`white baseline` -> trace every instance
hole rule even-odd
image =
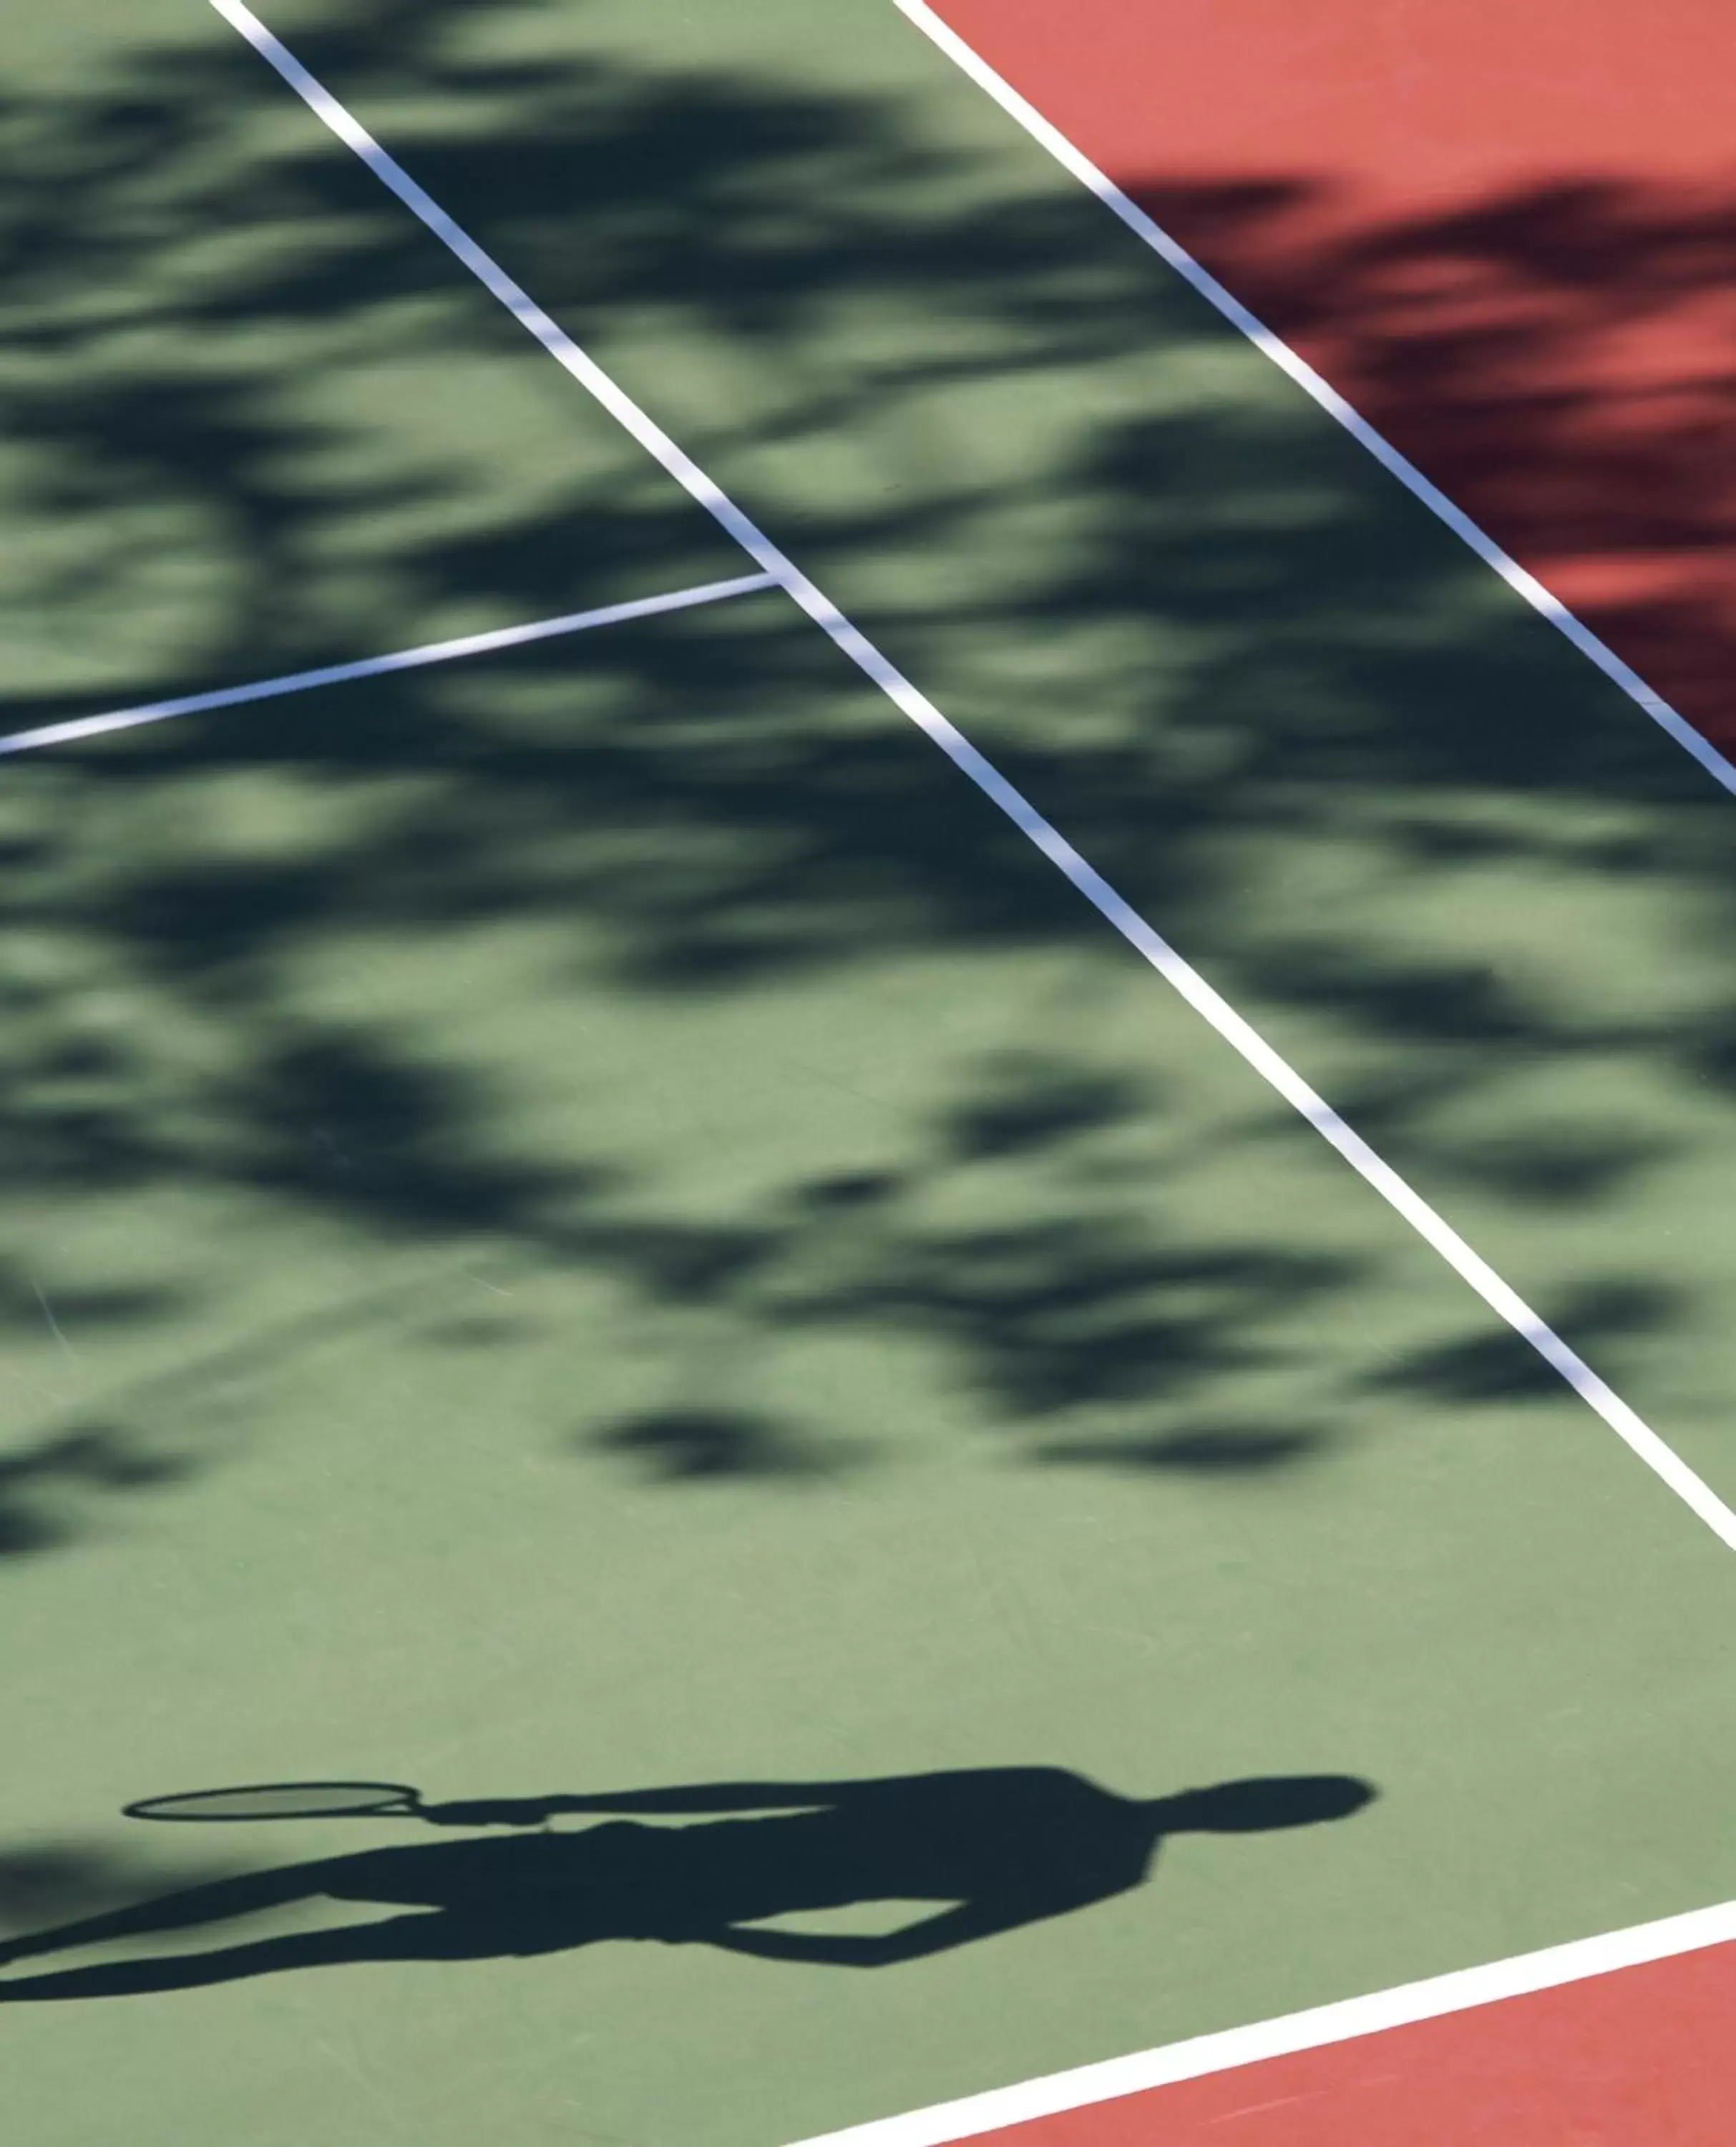
[[[1450,529],[1484,563],[1618,686],[1725,789],[1736,794],[1736,768],[1548,589],[1523,568],[1295,352],[1212,275],[921,0],[893,0],[904,16],[1123,223],[1193,288],[1265,356],[1286,373]]]
[[[0,738],[0,755],[15,754],[169,719],[488,653],[654,615],[714,603],[777,586],[776,577],[763,572],[627,601],[550,619],[478,633],[389,653],[66,721]]]
[[[523,325],[721,525],[854,663],[1032,842],[1147,963],[1381,1195],[1501,1319],[1513,1329],[1658,1479],[1730,1549],[1736,1549],[1736,1514],[1133,907],[662,429],[403,168],[240,0],[210,0],[299,97]]]
[[[940,2147],[1033,2119],[1447,2015],[1736,1939],[1735,1901],[1101,2063],[797,2142],[794,2147]]]

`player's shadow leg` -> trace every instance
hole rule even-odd
[[[324,1874],[330,1866],[324,1863],[307,1864],[246,1874],[192,1888],[0,1943],[0,1968],[36,1955],[59,1952],[119,1939],[154,1935],[238,1919],[318,1895],[325,1892]],[[0,1989],[15,1988],[0,1978]]]
[[[273,1938],[193,1954],[104,1963],[19,1978],[0,1978],[0,2003],[120,1997],[189,1989],[297,1969],[393,1961],[467,1959],[538,1949],[516,1944],[514,1930],[443,1911],[423,1910],[376,1922]]]
[[[0,1974],[0,2000],[108,1997],[188,1989],[299,1968],[388,1961],[472,1959],[566,1950],[608,1938],[653,1937],[690,1919],[638,1883],[603,1884],[611,1874],[606,1843],[539,1838],[393,1848],[295,1865],[206,1884],[0,1944],[0,1969],[22,1960],[115,1940],[189,1931],[317,1899],[411,1908],[409,1914],[183,1954],[96,1964],[22,1976]],[[573,1884],[574,1866],[588,1884]]]

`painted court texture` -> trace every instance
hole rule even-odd
[[[939,12],[993,66],[1691,719],[1726,745],[1735,737],[1727,688],[1736,622],[1736,463],[1730,424],[1732,159],[1719,83],[1736,63],[1736,28],[1727,10],[1695,0],[1644,10],[1616,0],[1503,10],[1488,0],[1407,7],[1357,0],[1300,10],[1277,0],[1187,0],[1154,8],[1098,0],[1064,11],[1040,0],[950,0]]]
[[[0,28],[0,367],[12,418],[0,458],[3,783],[7,1241],[1,1257],[0,2048],[8,2141],[784,2144],[1707,2143],[1727,2134],[1732,1844],[1736,1143],[1728,792],[1043,143],[1046,120],[1709,739],[1729,743],[1728,158],[1715,108],[1733,33],[1712,9],[1393,8],[895,6],[888,0],[553,0],[64,3]],[[413,1784],[427,1813],[153,1827],[125,1807],[207,1785],[342,1779]]]

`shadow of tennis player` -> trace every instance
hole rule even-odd
[[[1144,1801],[1121,1797],[1064,1769],[1029,1766],[838,1782],[723,1784],[424,1807],[420,1815],[438,1825],[535,1827],[562,1814],[633,1813],[662,1817],[753,1813],[753,1818],[673,1826],[616,1819],[583,1830],[384,1848],[296,1864],[195,1888],[1,1944],[0,1964],[108,1940],[193,1929],[313,1899],[412,1905],[418,1913],[193,1954],[126,1960],[0,1980],[0,1999],[99,1998],[187,1989],[296,1968],[384,1960],[455,1960],[549,1953],[609,1939],[705,1944],[768,1959],[866,1968],[911,1960],[1103,1900],[1142,1884],[1161,1839],[1183,1831],[1238,1834],[1348,1817],[1375,1795],[1368,1784],[1344,1776],[1252,1779]],[[886,1936],[760,1928],[768,1918],[877,1900],[943,1904]]]

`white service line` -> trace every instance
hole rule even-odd
[[[607,373],[432,199],[239,0],[210,0],[332,131],[341,138],[557,359],[737,541],[819,626],[841,650],[1005,814],[1153,968],[1421,1235],[1499,1317],[1519,1334],[1600,1418],[1728,1547],[1736,1550],[1736,1514],[1708,1486],[1074,849],[1021,793],[890,662]]]
[[[941,2147],[1038,2119],[1473,2009],[1735,1940],[1735,1901],[1065,2072],[796,2142],[793,2147]],[[1153,2113],[1151,2138],[1158,2139],[1161,2111]]]
[[[722,601],[778,586],[777,578],[766,571],[521,625],[491,630],[389,653],[72,720],[0,737],[0,755],[14,754],[176,718],[487,653],[658,614]]]
[[[905,17],[1136,235],[1190,284],[1265,356],[1287,374],[1458,537],[1476,555],[1613,681],[1728,791],[1736,794],[1736,766],[1643,681],[1642,678],[1423,473],[1302,358],[1228,290],[921,0],[893,0]]]

